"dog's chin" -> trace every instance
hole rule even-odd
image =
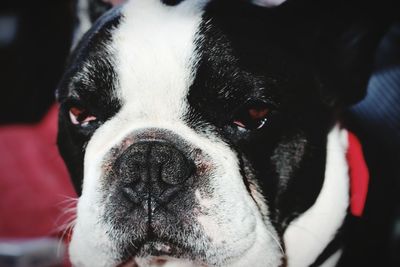
[[[117,266],[118,267],[199,267],[208,266],[200,263],[196,264],[195,262],[188,260],[184,259],[180,259],[167,256],[149,256],[145,258],[134,258],[123,263]]]
[[[183,266],[192,267],[199,266],[207,266],[199,262],[193,261],[183,256],[182,257],[181,249],[169,243],[156,241],[158,242],[150,242],[143,245],[139,250],[137,256],[132,257],[122,263],[117,267],[142,267],[161,266],[165,267],[172,266],[176,267]]]
[[[184,260],[165,256],[150,256],[152,257],[142,258],[132,259],[117,266],[118,267],[201,267],[206,266],[208,265],[201,264],[197,264],[188,260]]]
[[[134,256],[126,256],[124,262],[118,265],[118,267],[129,267],[166,266],[189,266],[207,266],[199,261],[195,261],[190,259],[196,259],[198,255],[196,257],[195,253],[190,252],[190,249],[184,247],[176,244],[170,241],[156,240],[148,241],[143,243],[138,247],[136,247],[135,251]]]

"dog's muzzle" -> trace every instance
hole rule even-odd
[[[190,159],[181,151],[173,145],[163,140],[152,140],[150,141],[141,141],[133,144],[126,149],[115,161],[113,169],[117,171],[118,176],[121,180],[120,189],[123,196],[129,201],[137,205],[141,205],[147,212],[153,212],[159,206],[167,203],[180,192],[190,176],[191,176],[195,168],[194,162]]]

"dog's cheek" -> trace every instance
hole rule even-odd
[[[249,189],[250,195],[251,195],[259,210],[264,221],[269,219],[268,216],[268,208],[266,200],[257,184],[253,182],[249,182]]]
[[[235,153],[229,148],[220,148],[219,152],[215,150],[219,146],[214,144],[214,150],[214,155],[224,155],[223,158],[214,157],[218,167],[211,180],[209,185],[212,190],[211,195],[205,195],[200,191],[196,191],[195,196],[197,202],[200,208],[200,212],[197,219],[211,243],[213,247],[223,255],[233,258],[240,256],[236,261],[229,262],[229,266],[243,266],[249,264],[255,264],[261,260],[265,261],[267,266],[279,266],[282,256],[279,239],[268,218],[268,209],[265,200],[259,190],[255,183],[249,183],[249,188],[246,188],[246,184],[239,168]]]
[[[111,133],[107,133],[107,129],[112,129],[112,127],[107,127],[106,123],[97,129],[87,144],[84,157],[84,177],[82,190],[82,194],[79,199],[77,210],[77,221],[74,229],[70,246],[70,252],[74,265],[87,267],[96,266],[115,266],[120,256],[115,243],[108,235],[112,228],[111,226],[104,223],[103,219],[105,211],[104,198],[104,193],[101,189],[102,171],[102,166],[104,155],[108,150],[107,146]],[[108,123],[115,123],[111,119]]]
[[[114,266],[117,262],[118,255],[115,249],[115,245],[111,243],[106,233],[110,230],[98,222],[98,211],[95,210],[95,205],[92,205],[87,201],[81,197],[78,206],[78,219],[74,228],[71,242],[69,248],[70,257],[74,266],[81,266],[85,267],[96,266]]]

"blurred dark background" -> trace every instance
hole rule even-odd
[[[365,213],[361,222],[356,223],[352,230],[349,250],[344,256],[343,266],[385,266],[396,267],[400,266],[400,13],[398,13],[381,42],[376,54],[374,70],[369,82],[366,97],[347,111],[345,118],[346,124],[360,139],[363,146],[365,158],[370,172],[370,184]]]
[[[384,39],[377,54],[376,67],[369,86],[367,98],[347,111],[346,116],[346,124],[359,136],[364,148],[366,158],[371,174],[371,185],[368,197],[365,215],[362,221],[356,223],[349,241],[350,251],[344,255],[343,266],[400,266],[400,119],[400,22],[395,22]],[[73,5],[71,0],[12,1],[2,0],[0,6],[0,124],[31,124],[39,121],[54,102],[54,92],[63,70],[70,46],[73,29]],[[10,151],[0,151],[2,154]]]
[[[0,86],[1,90],[0,105],[0,123],[29,123],[38,121],[54,101],[54,91],[63,69],[65,60],[69,51],[72,34],[72,0],[42,0],[38,1],[12,0],[1,0],[0,5]]]

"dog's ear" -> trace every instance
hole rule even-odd
[[[322,0],[314,1],[289,1],[288,5],[293,4],[292,12],[297,12],[298,21],[303,21],[301,28],[303,41],[298,41],[303,45],[302,49],[310,59],[318,82],[321,86],[321,94],[326,102],[331,106],[344,106],[352,104],[362,99],[366,92],[367,84],[373,68],[375,54],[381,39],[388,28],[393,17],[391,3],[390,1],[373,1],[344,0],[326,1]]]
[[[396,16],[395,0],[247,0],[215,0],[210,2],[209,9],[210,16],[228,35],[239,37],[233,40],[236,44],[236,50],[241,49],[245,52],[240,55],[256,54],[251,59],[263,58],[259,53],[268,53],[267,57],[273,57],[269,45],[274,44],[273,49],[289,51],[291,57],[299,62],[308,63],[315,75],[315,80],[320,88],[320,93],[325,102],[332,106],[346,106],[361,100],[365,94],[368,81],[372,71],[375,53],[383,36]],[[285,64],[287,60],[282,58],[280,63]]]
[[[115,6],[120,5],[128,0],[75,0],[75,4],[76,24],[74,36],[73,47],[74,47],[87,30],[88,31],[93,23],[103,14],[110,9]]]
[[[76,10],[78,17],[85,17],[85,18],[89,24],[91,24],[95,21],[103,14],[114,6],[119,5],[125,2],[127,0],[76,0]]]

